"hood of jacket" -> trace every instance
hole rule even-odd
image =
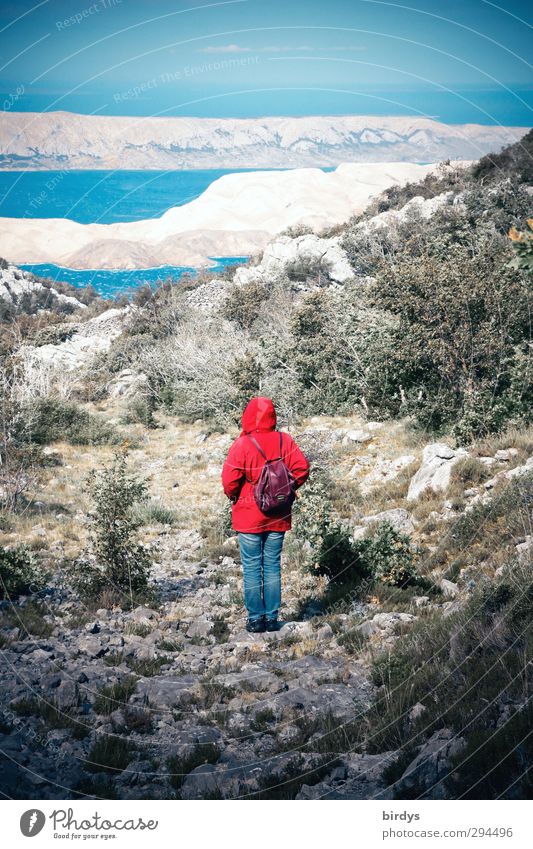
[[[245,434],[257,431],[273,431],[276,426],[277,418],[275,408],[273,402],[268,397],[258,397],[251,400],[246,407],[242,416],[242,433]]]

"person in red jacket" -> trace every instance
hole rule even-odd
[[[281,601],[281,554],[285,532],[291,529],[291,517],[290,510],[279,516],[266,515],[258,508],[252,491],[260,476],[265,460],[254,441],[258,444],[268,461],[280,457],[280,432],[276,430],[277,417],[273,402],[267,397],[257,397],[249,402],[242,416],[242,432],[231,446],[222,470],[222,481],[224,492],[232,502],[232,527],[238,534],[244,582],[244,597],[248,615],[247,630],[253,633],[278,630],[278,613]],[[297,488],[305,482],[309,474],[309,462],[290,435],[284,431],[281,435],[281,457],[293,476]]]

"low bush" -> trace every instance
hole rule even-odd
[[[133,515],[134,508],[147,497],[147,484],[127,472],[127,452],[122,451],[115,454],[110,466],[100,471],[91,473],[88,480],[88,488],[94,502],[94,508],[90,515],[90,550],[94,563],[86,556],[81,559],[77,585],[84,595],[93,595],[107,588],[122,593],[127,593],[133,606],[134,594],[146,588],[151,559],[148,549],[136,538],[141,521]]]
[[[107,716],[117,709],[125,707],[131,695],[135,692],[136,686],[136,678],[133,676],[128,676],[113,684],[105,686],[97,695],[94,705],[95,712]]]
[[[242,329],[246,330],[250,329],[260,314],[262,304],[268,298],[268,290],[264,283],[255,281],[242,285],[232,287],[222,307],[222,314],[225,319],[235,323]]]
[[[368,573],[373,575],[379,582],[395,587],[404,587],[417,582],[416,556],[409,536],[400,532],[389,523],[383,522],[378,524],[374,532],[368,537],[358,541],[359,556],[365,565]]]
[[[136,748],[132,743],[117,736],[105,735],[99,738],[94,744],[88,753],[85,762],[85,769],[90,772],[107,772],[114,773],[123,771],[133,758],[135,754]]]
[[[132,400],[126,412],[123,417],[123,422],[126,424],[138,423],[143,425],[149,429],[156,429],[159,425],[154,417],[154,413],[156,408],[156,401],[154,395],[150,395],[137,397]]]
[[[20,546],[10,549],[0,547],[0,599],[16,599],[18,596],[36,592],[44,586],[45,578],[42,570],[37,567],[30,551],[24,546]]]
[[[353,543],[346,528],[339,524],[333,524],[324,535],[320,548],[318,569],[319,573],[327,576],[330,581],[341,584],[352,583],[357,578],[361,580],[368,575],[367,565],[363,559],[358,545]]]
[[[28,413],[28,419],[30,423],[28,428],[30,441],[39,445],[45,445],[60,440],[76,445],[86,445],[117,444],[122,439],[111,426],[97,417],[82,409],[75,404],[55,398],[44,398],[36,401]]]

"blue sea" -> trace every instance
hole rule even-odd
[[[24,270],[29,271],[38,276],[56,281],[66,282],[78,287],[91,285],[102,297],[111,298],[130,293],[138,287],[148,284],[152,286],[169,279],[176,281],[185,273],[196,274],[198,270],[194,267],[174,266],[160,266],[152,268],[128,270],[78,269],[67,268],[52,264],[25,264],[19,266]],[[228,266],[245,263],[249,257],[211,257],[212,264],[209,268],[210,271],[221,271]]]
[[[128,222],[159,217],[170,208],[188,203],[203,193],[212,182],[225,174],[239,172],[219,169],[191,171],[48,171],[38,172],[24,171],[0,172],[0,216],[23,218],[66,218],[82,223],[103,223]],[[92,285],[103,297],[115,297],[147,283],[151,285],[169,278],[177,280],[186,272],[194,274],[198,269],[181,266],[165,266],[137,270],[72,269],[50,264],[21,265],[21,267],[40,276],[81,286]],[[212,270],[221,270],[230,265],[246,262],[247,256],[235,257],[212,257]]]
[[[174,171],[90,171],[83,170],[61,171],[20,171],[0,172],[0,216],[23,218],[66,218],[81,223],[103,223],[128,222],[159,217],[170,208],[190,202],[204,192],[213,181],[226,174],[241,173],[245,169],[233,170],[212,170]]]

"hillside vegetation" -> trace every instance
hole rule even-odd
[[[531,168],[533,132],[518,143],[465,169],[444,164],[438,174],[380,195],[366,212],[329,233],[288,232],[248,266],[138,290],[127,303],[103,303],[86,292],[79,307],[39,297],[5,301],[2,324],[0,630],[3,651],[2,748],[5,752],[3,791],[19,798],[526,798],[531,795],[531,652],[533,464]],[[218,475],[245,401],[257,392],[273,397],[283,427],[289,427],[312,461],[312,474],[298,501],[284,553],[284,627],[275,634],[249,635],[244,629],[240,564]]]

